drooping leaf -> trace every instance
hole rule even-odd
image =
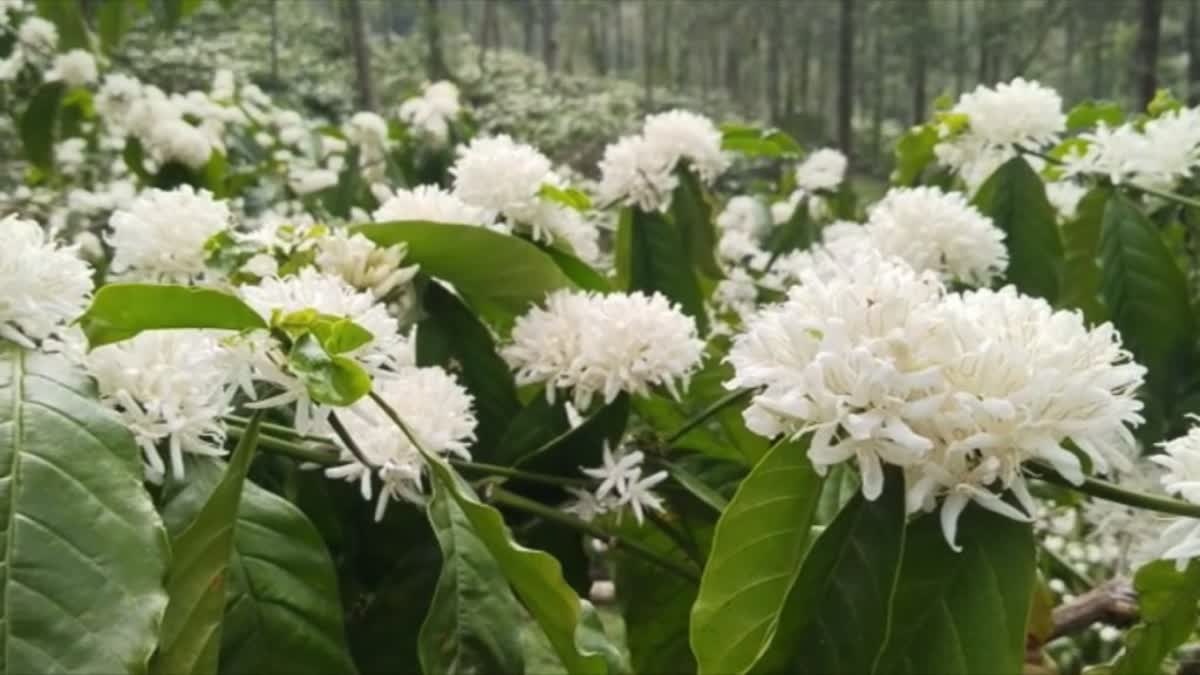
[[[744,673],[750,669],[778,623],[786,594],[796,578],[808,547],[812,520],[821,489],[821,481],[806,454],[806,443],[779,442],[760,460],[738,489],[717,524],[712,547],[691,617],[690,642],[702,674]]]
[[[875,672],[929,675],[993,675],[997,673],[1020,673],[1025,653],[1025,631],[1036,575],[1035,546],[1030,525],[1019,523],[972,505],[962,513],[957,532],[962,552],[955,552],[945,542],[937,513],[925,515],[909,524],[894,602],[891,638]]]
[[[1125,196],[1114,192],[1109,199],[1104,214],[1101,238],[1103,273],[1101,289],[1114,324],[1120,333],[1124,344],[1133,354],[1137,362],[1147,367],[1147,433],[1157,434],[1181,373],[1186,372],[1190,349],[1195,333],[1195,322],[1189,297],[1186,277],[1151,221]]]
[[[992,219],[996,226],[1005,232],[1005,242],[1009,255],[1006,279],[1024,293],[1043,298],[1052,303],[1058,301],[1063,253],[1053,206],[1048,202],[1043,181],[1022,157],[1015,157],[996,170],[979,189],[973,201],[977,208]]]
[[[351,675],[355,670],[347,649],[337,582],[332,560],[316,528],[294,504],[246,480],[238,509],[225,594],[219,665],[219,672],[225,675],[254,675],[265,672],[283,672],[310,675]],[[206,460],[190,463],[181,489],[169,496],[162,513],[169,530],[177,536],[196,515],[225,473],[223,462]]]
[[[163,584],[169,553],[166,535],[148,494],[143,490],[141,453],[126,427],[96,401],[92,382],[59,357],[28,353],[9,343],[0,340],[0,512],[4,536],[0,564],[0,673],[115,672],[145,673],[168,599]]]
[[[865,675],[876,673],[880,657],[891,631],[892,622],[904,620],[892,615],[892,602],[904,546],[905,514],[903,474],[889,470],[882,496],[869,502],[858,492],[814,543],[795,582],[789,590],[780,621],[754,672],[855,673]]]
[[[497,510],[480,502],[469,485],[441,460],[427,455],[426,459],[433,480],[439,481],[461,510],[484,546],[502,571],[518,597],[541,628],[569,673],[594,674],[620,673],[625,670],[621,654],[605,637],[596,612],[588,602],[579,598],[564,580],[559,562],[548,554],[523,547],[515,542],[511,532]]]
[[[424,316],[418,324],[416,335],[416,359],[419,366],[441,366],[452,372],[474,397],[476,417],[480,423],[476,431],[477,445],[486,453],[496,446],[506,428],[521,409],[511,371],[497,352],[495,341],[487,329],[459,299],[439,285],[431,282],[423,293]]]
[[[1140,622],[1125,635],[1125,649],[1118,658],[1112,671],[1113,675],[1138,675],[1161,672],[1163,660],[1177,647],[1184,643],[1193,633],[1197,619],[1197,607],[1200,602],[1200,562],[1192,561],[1184,571],[1177,570],[1174,561],[1156,560],[1139,568],[1134,579],[1134,587],[1137,592]]]
[[[234,548],[234,534],[246,475],[255,452],[262,414],[258,413],[251,419],[220,480],[190,523],[171,539],[172,558],[166,583],[170,600],[164,616],[158,651],[153,664],[153,672],[162,674],[189,673],[196,675],[213,675],[217,672],[230,559]]]
[[[19,121],[19,131],[26,158],[32,165],[45,172],[50,172],[53,168],[57,126],[62,99],[66,91],[66,85],[61,81],[51,81],[43,84],[35,91]]]
[[[1108,199],[1108,191],[1101,189],[1093,189],[1086,194],[1079,203],[1075,217],[1060,227],[1064,249],[1063,283],[1059,305],[1080,309],[1090,323],[1097,323],[1106,319],[1106,309],[1101,299],[1101,269],[1099,263],[1100,254],[1101,228]]]
[[[240,331],[267,327],[266,322],[252,309],[236,297],[216,290],[172,285],[123,284],[108,284],[97,291],[91,305],[78,321],[92,348],[128,339],[148,330],[195,328],[222,329]]]
[[[432,498],[427,507],[427,513],[442,550],[442,568],[433,600],[420,632],[420,657],[423,671],[427,673],[519,673],[524,671],[524,661],[520,646],[520,621],[513,620],[524,615],[524,610],[513,595],[502,571],[477,534],[461,508],[447,493],[447,489],[441,482],[434,482]]]
[[[383,247],[403,243],[407,246],[406,262],[419,264],[422,272],[452,284],[473,308],[479,311],[503,333],[507,331],[515,317],[525,312],[533,304],[541,302],[550,291],[574,286],[550,257],[536,246],[519,238],[498,233],[476,226],[413,221],[362,225],[353,229]]]
[[[715,227],[713,209],[699,179],[690,168],[681,168],[676,171],[679,181],[670,204],[670,217],[681,234],[693,267],[702,274],[712,279],[722,279],[724,274],[716,259],[717,235]]]
[[[676,224],[658,213],[649,213],[636,209],[624,209],[618,228],[616,251],[618,275],[627,291],[641,291],[647,294],[661,293],[674,303],[678,303],[684,312],[695,318],[703,332],[707,324],[700,285],[684,238]]]

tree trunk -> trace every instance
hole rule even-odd
[[[375,110],[376,102],[370,63],[370,53],[364,17],[360,0],[346,0],[346,8],[347,16],[350,26],[350,43],[354,61],[357,97],[359,107],[366,110]]]
[[[927,56],[926,49],[929,8],[927,0],[916,0],[913,6],[914,15],[912,24],[912,32],[909,37],[911,47],[912,71],[911,79],[912,93],[912,124],[922,124],[926,119]]]
[[[613,0],[612,20],[615,45],[614,54],[614,70],[618,75],[625,69],[625,58],[626,48],[624,35],[623,22],[622,0]]]
[[[543,62],[548,72],[552,72],[557,68],[558,50],[558,43],[555,34],[555,28],[558,12],[553,0],[541,0],[541,7],[540,18],[542,45],[542,56]]]
[[[523,50],[525,54],[532,54],[534,50],[536,14],[536,9],[534,4],[534,0],[521,0],[523,29]]]
[[[1188,97],[1189,105],[1193,106],[1200,105],[1200,0],[1189,0],[1187,19],[1186,37],[1188,60]]]
[[[278,13],[278,0],[270,0],[269,5],[270,29],[270,69],[272,84],[277,86],[279,82],[279,67],[278,50],[279,36]]]
[[[989,0],[982,0],[978,15],[977,37],[978,43],[978,82],[985,85],[991,84],[990,69],[990,41],[991,21]]]
[[[838,144],[844,154],[852,155],[853,133],[852,125],[853,119],[854,74],[854,0],[840,0],[838,76],[839,82],[837,109]]]
[[[811,83],[812,37],[811,22],[805,20],[803,24],[803,28],[801,36],[801,54],[799,62],[799,73],[800,109],[803,114],[811,112],[810,102],[811,98]]]
[[[654,53],[652,17],[652,0],[642,0],[641,6],[642,18],[641,43],[642,51],[643,89],[643,107],[646,112],[652,111],[654,107],[653,88]]]
[[[1073,100],[1075,87],[1074,76],[1074,55],[1077,48],[1077,40],[1076,17],[1072,7],[1068,9],[1064,19],[1065,23],[1064,30],[1064,45],[1062,68],[1063,73],[1062,80],[1062,88],[1064,96],[1067,100]]]
[[[1133,78],[1135,85],[1135,92],[1140,108],[1144,108],[1154,97],[1157,89],[1157,65],[1161,30],[1162,0],[1139,0],[1139,24],[1133,66]]]
[[[603,18],[598,22],[590,15],[587,20],[587,28],[588,48],[593,70],[598,75],[604,77],[607,73],[606,36],[604,32],[604,25]]]
[[[441,33],[441,17],[439,5],[440,0],[425,0],[425,27],[427,46],[427,61],[426,66],[427,76],[432,82],[447,79],[451,76],[444,57]],[[360,0],[352,0],[356,3]]]
[[[960,95],[963,91],[966,85],[967,52],[966,47],[966,34],[964,0],[959,0],[956,5],[955,59],[954,71],[955,75],[955,92]]]
[[[782,0],[770,0],[770,8],[767,30],[766,51],[766,95],[769,120],[777,124],[782,116],[782,108],[780,100],[781,82],[781,65],[783,44],[784,18],[783,4]]]
[[[882,135],[884,98],[887,82],[884,57],[884,44],[886,32],[876,23],[874,29],[875,37],[873,47],[873,62],[872,66],[874,82],[874,90],[872,100],[871,142],[873,158],[878,158],[882,151]]]
[[[481,71],[485,68],[488,49],[495,50],[500,48],[499,23],[497,12],[497,7],[499,0],[485,0],[483,6],[480,49],[479,56],[479,67]]]

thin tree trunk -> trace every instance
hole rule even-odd
[[[626,49],[623,26],[623,21],[622,0],[613,0],[613,9],[612,13],[613,33],[615,42],[614,59],[614,70],[618,75],[625,69],[625,57]]]
[[[482,25],[481,31],[482,35],[479,57],[479,67],[482,72],[486,63],[486,56],[489,49],[496,50],[500,48],[499,23],[497,12],[497,7],[499,0],[485,0],[483,4]]]
[[[448,79],[450,75],[449,70],[444,57],[441,34],[441,17],[439,5],[440,0],[425,0],[425,27],[427,46],[427,61],[426,65],[427,77],[433,81]],[[356,3],[360,0],[352,0]]]
[[[806,114],[811,111],[810,103],[811,97],[811,83],[812,37],[811,22],[805,20],[803,24],[803,28],[801,36],[801,53],[799,63],[799,74],[800,108],[801,112]]]
[[[1077,34],[1075,12],[1069,8],[1064,19],[1065,23],[1064,30],[1064,45],[1062,68],[1063,73],[1062,80],[1062,89],[1065,97],[1071,101],[1074,97],[1075,84],[1074,79],[1074,57],[1076,49]]]
[[[979,51],[978,64],[979,68],[978,77],[979,84],[991,84],[990,61],[991,52],[990,47],[991,16],[989,0],[982,0],[978,17],[977,36]]]
[[[350,41],[354,62],[358,105],[364,110],[375,110],[376,102],[370,63],[370,53],[364,17],[360,0],[346,0],[346,9],[350,27]]]
[[[558,52],[558,43],[555,34],[555,28],[558,16],[558,11],[553,0],[541,0],[541,11],[540,16],[542,47],[542,56],[543,62],[548,72],[552,72],[557,68]]]
[[[1194,106],[1200,104],[1200,0],[1189,0],[1187,19],[1186,39],[1188,59],[1188,97],[1189,105]]]
[[[962,93],[966,85],[966,75],[967,61],[965,15],[965,0],[959,0],[956,4],[956,16],[955,49],[956,54],[955,63],[955,93]]]
[[[643,90],[643,102],[644,110],[648,112],[653,110],[654,106],[653,87],[654,54],[652,16],[652,0],[642,0],[641,6],[642,16],[641,44],[642,50]]]
[[[536,9],[534,4],[534,0],[522,0],[522,6],[523,14],[522,18],[523,24],[523,38],[524,36],[523,50],[525,54],[532,54],[534,50]]]
[[[278,8],[278,0],[270,0],[269,5],[270,29],[270,67],[271,79],[273,84],[278,84],[280,80],[279,73],[278,45],[279,41]]]
[[[929,12],[928,0],[917,0],[914,4],[914,17],[912,25],[912,33],[909,37],[912,49],[912,124],[922,124],[926,117],[927,57],[926,51],[927,27]]]
[[[1162,0],[1139,0],[1139,24],[1133,64],[1133,78],[1135,85],[1135,95],[1139,103],[1139,107],[1143,108],[1154,98],[1157,88],[1157,65],[1161,30]]]
[[[854,0],[840,0],[838,76],[839,84],[837,105],[838,143],[843,153],[848,155],[852,154],[853,136],[852,122],[853,114],[854,79]]]
[[[886,33],[879,26],[877,22],[873,22],[875,37],[873,47],[873,61],[872,68],[874,81],[874,91],[872,100],[871,142],[873,158],[879,158],[882,148],[882,131],[885,87],[887,82],[884,58],[884,43]]]
[[[767,106],[770,120],[777,123],[782,116],[782,109],[780,100],[781,82],[781,63],[782,57],[784,21],[783,0],[770,0],[766,47],[766,92]]]

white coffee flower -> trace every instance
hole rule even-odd
[[[433,185],[422,185],[409,190],[398,190],[388,199],[382,203],[372,215],[374,222],[407,221],[426,221],[451,224],[491,225],[492,221],[482,209],[467,204],[453,194]]]
[[[606,203],[620,203],[637,207],[644,211],[666,210],[679,181],[674,173],[674,163],[665,158],[657,156],[643,136],[625,136],[606,147],[599,165],[602,175],[598,190],[601,200]]]
[[[718,228],[725,232],[732,230],[743,232],[750,235],[756,235],[763,231],[766,224],[766,213],[761,203],[757,198],[746,195],[739,195],[730,199],[715,221]]]
[[[1159,444],[1164,454],[1152,456],[1148,458],[1166,470],[1160,481],[1167,491],[1195,504],[1200,504],[1200,426],[1192,426],[1186,435]],[[1195,415],[1192,420],[1198,419]]]
[[[346,139],[352,144],[360,147],[366,152],[379,150],[387,145],[389,133],[386,121],[377,114],[367,111],[363,111],[354,114],[349,121],[345,129]]]
[[[70,86],[78,87],[95,82],[98,78],[98,71],[95,58],[90,52],[79,49],[73,49],[56,57],[51,71],[46,74],[46,80],[60,80]]]
[[[946,193],[932,187],[894,188],[871,210],[866,228],[869,240],[886,256],[899,257],[918,270],[932,270],[948,281],[956,281],[976,286],[986,285],[1003,273],[1007,266],[1008,254],[1004,242],[1005,233],[969,204],[961,193]]]
[[[183,453],[211,456],[224,456],[225,427],[220,418],[232,410],[230,403],[232,389],[229,379],[233,355],[222,347],[219,335],[203,331],[173,330],[144,332],[131,339],[97,348],[84,356],[84,365],[97,382],[102,402],[118,412],[144,452],[147,479],[159,483],[169,469],[174,479],[182,479],[184,475]],[[158,447],[165,443],[167,460],[165,464]]]
[[[832,190],[838,187],[844,179],[848,162],[846,156],[839,151],[831,148],[824,148],[811,153],[797,169],[795,177],[797,187],[807,192],[815,192],[821,190]]]
[[[372,477],[380,482],[374,518],[381,520],[391,499],[420,503],[424,501],[425,462],[420,452],[397,426],[372,400],[364,399],[338,415],[370,466],[364,465],[349,449],[343,448],[341,454],[342,465],[325,469],[326,476],[359,483],[363,498],[370,500],[374,493]],[[468,449],[475,436],[476,420],[473,410],[473,399],[448,373],[437,367],[418,368],[408,367],[377,383],[375,390],[398,415],[421,448],[430,454],[470,459]]]
[[[306,195],[318,192],[337,185],[339,178],[337,172],[326,169],[311,169],[307,170],[301,169],[292,172],[289,178],[289,187],[298,195]]]
[[[215,148],[213,141],[202,129],[193,125],[182,119],[165,119],[154,124],[142,138],[151,153],[160,164],[178,162],[192,169],[200,169],[207,164]]]
[[[386,248],[379,247],[361,234],[349,234],[343,230],[336,230],[328,236],[320,238],[317,243],[316,265],[323,272],[337,275],[358,290],[369,291],[377,298],[382,298],[396,288],[411,281],[419,270],[418,266],[401,267],[406,251],[406,245],[400,244]]]
[[[214,199],[210,192],[182,186],[171,191],[151,189],[144,192],[126,209],[120,210],[111,215],[106,241],[114,250],[112,270],[123,277],[183,283],[198,279],[205,273],[207,252],[204,246],[212,237],[230,226],[231,214],[227,204]]]
[[[1131,169],[1138,174],[1143,184],[1164,187],[1172,186],[1180,180],[1191,176],[1195,167],[1200,163],[1200,109],[1182,109],[1168,112],[1147,122],[1142,129],[1144,140],[1142,152],[1128,158]]]
[[[1145,154],[1145,138],[1132,125],[1124,125],[1114,128],[1101,123],[1094,131],[1082,134],[1078,138],[1087,144],[1082,150],[1075,149],[1063,156],[1063,169],[1068,176],[1087,175],[1093,174],[1106,176],[1109,180],[1118,185],[1129,180],[1136,173],[1130,159]]]
[[[659,158],[659,163],[669,164],[672,169],[682,161],[687,161],[703,182],[711,183],[729,166],[729,159],[721,148],[722,135],[719,129],[707,117],[684,110],[673,110],[647,117],[644,124],[642,135],[652,155]]]
[[[530,145],[518,143],[506,134],[492,137],[477,137],[469,144],[458,148],[458,157],[450,172],[454,177],[454,194],[466,203],[485,210],[493,215],[501,214],[510,221],[528,222],[530,215],[539,207],[539,192],[544,184],[554,180],[551,161]]]
[[[90,269],[73,248],[63,248],[48,239],[39,223],[10,215],[0,219],[0,232],[4,233],[5,245],[0,248],[0,336],[27,347],[33,347],[31,340],[45,340],[63,325],[82,314],[89,300],[93,283]]]
[[[601,481],[593,493],[594,511],[593,516],[617,511],[627,506],[632,510],[639,525],[643,523],[646,511],[664,511],[662,501],[651,489],[668,478],[667,471],[659,471],[644,477],[642,464],[645,457],[643,452],[620,448],[615,456],[607,442],[603,451],[602,466],[582,469],[584,474]]]
[[[94,99],[94,103],[97,114],[110,125],[122,129],[127,128],[125,119],[136,101],[140,98],[143,86],[136,78],[117,73],[105,76],[101,87]]]
[[[571,390],[573,403],[581,410],[588,409],[597,393],[609,404],[622,392],[644,396],[652,386],[665,386],[674,396],[685,386],[701,360],[704,342],[698,338],[695,322],[660,295],[646,296],[640,293],[603,295],[584,292],[558,291],[548,296],[544,308],[537,306],[516,320],[510,343],[501,352],[515,370],[519,384],[545,384],[547,397],[553,400],[557,389]]]
[[[56,50],[59,38],[57,28],[52,22],[37,16],[29,16],[21,23],[18,33],[18,40],[21,46],[38,52],[51,53]]]
[[[1066,128],[1066,117],[1063,112],[1061,96],[1054,90],[1034,81],[1028,81],[1019,77],[1007,83],[999,83],[993,88],[980,85],[973,91],[963,94],[951,112],[965,115],[968,121],[967,133],[993,146],[1026,145],[1036,147],[1055,142],[1057,138]]]

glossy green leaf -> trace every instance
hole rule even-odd
[[[670,213],[671,219],[682,236],[685,247],[695,269],[711,279],[722,279],[724,274],[716,259],[718,235],[715,228],[713,207],[699,179],[690,168],[679,168],[676,172],[678,183],[670,204]]]
[[[535,245],[521,239],[475,226],[412,221],[362,225],[353,229],[383,247],[403,243],[407,246],[406,262],[419,264],[422,272],[452,284],[474,308],[481,312],[503,332],[509,328],[514,318],[528,310],[530,305],[542,302],[550,291],[574,286],[550,257]]]
[[[461,508],[447,493],[447,489],[441,482],[434,482],[432,498],[427,507],[428,516],[442,550],[442,567],[434,597],[420,632],[419,646],[422,669],[425,673],[522,673],[525,662],[520,647],[520,622],[514,619],[523,615],[524,610],[513,595],[501,569],[477,534]]]
[[[1058,300],[1063,253],[1054,209],[1047,199],[1043,181],[1022,157],[1016,157],[1003,164],[979,189],[972,202],[980,211],[991,218],[997,227],[1005,232],[1005,242],[1009,255],[1006,279],[1024,293],[1043,298],[1052,303]]]
[[[742,483],[718,522],[710,554],[691,616],[690,642],[702,674],[747,673],[771,636],[781,616],[786,593],[796,579],[809,544],[811,525],[822,484],[806,454],[806,443],[780,442],[764,456]]]
[[[682,427],[688,420],[690,415],[679,403],[663,396],[654,395],[635,399],[634,406],[640,419],[648,424],[661,435],[665,436]],[[742,463],[747,461],[740,451],[729,442],[719,430],[705,425],[696,427],[672,444],[674,448],[695,451],[714,458]]]
[[[540,197],[578,211],[586,211],[592,207],[591,201],[587,194],[575,188],[560,188],[550,183],[542,184],[538,194]]]
[[[1195,322],[1190,302],[1186,277],[1150,219],[1125,196],[1114,192],[1108,201],[1102,225],[1101,244],[1103,269],[1102,290],[1112,321],[1137,362],[1147,367],[1148,418],[1147,431],[1156,432],[1166,406],[1171,402],[1177,380],[1186,368],[1195,333]]]
[[[918,184],[922,173],[936,159],[933,150],[939,139],[939,134],[936,126],[931,124],[912,127],[897,141],[894,151],[895,166],[890,177],[892,183],[901,186],[910,186]]]
[[[1138,569],[1134,578],[1134,587],[1137,594],[1140,622],[1125,635],[1125,649],[1118,658],[1112,670],[1113,675],[1138,675],[1161,672],[1164,659],[1193,634],[1198,616],[1197,607],[1200,602],[1200,562],[1192,561],[1185,570],[1178,570],[1173,561],[1158,560],[1149,563]]]
[[[422,303],[425,314],[418,324],[416,334],[416,359],[419,366],[440,366],[454,373],[460,382],[474,396],[476,416],[479,422],[476,432],[478,450],[476,454],[493,452],[504,431],[521,409],[512,372],[497,352],[497,346],[490,332],[458,298],[438,284],[431,283],[424,289]]]
[[[597,616],[590,603],[579,598],[564,580],[560,564],[550,554],[525,548],[515,542],[511,532],[497,510],[480,502],[469,485],[441,460],[431,456],[425,456],[433,479],[440,482],[461,510],[481,541],[505,575],[516,594],[546,635],[568,673],[586,675],[624,672],[625,668],[619,650],[605,639]]]
[[[685,239],[676,225],[661,214],[644,212],[638,209],[624,209],[618,228],[616,251],[616,264],[619,276],[628,291],[641,291],[647,294],[660,293],[681,307],[684,312],[695,318],[703,331],[707,325],[702,294]]]
[[[54,24],[58,32],[58,41],[57,46],[60,52],[75,49],[90,50],[90,42],[87,26],[83,12],[82,2],[66,0],[37,0],[36,5],[38,14]]]
[[[797,204],[788,220],[771,230],[765,249],[771,253],[770,265],[781,255],[794,250],[804,250],[810,247],[816,242],[818,234],[815,223],[812,222],[809,211],[809,197],[805,197]]]
[[[234,545],[234,535],[244,482],[256,448],[261,416],[259,412],[251,420],[231,457],[224,474],[192,521],[171,540],[172,559],[166,582],[170,599],[163,621],[159,647],[153,665],[153,672],[162,674],[189,673],[195,675],[213,675],[217,672],[229,565]]]
[[[856,472],[850,465],[843,463],[830,468],[825,477],[815,519],[816,525],[827,526],[841,513],[843,509],[860,491],[861,482]]]
[[[790,135],[780,130],[771,128],[765,129],[741,124],[722,124],[722,150],[740,153],[749,157],[766,157],[773,158],[798,156],[802,150],[799,145]]]
[[[124,424],[98,403],[92,382],[59,357],[28,353],[9,343],[0,340],[0,525],[6,534],[0,556],[0,673],[96,672],[144,673],[154,648],[168,597],[162,584],[169,555],[166,534],[142,483],[142,454]]]
[[[876,672],[918,675],[994,675],[998,673],[1021,673],[1025,654],[1026,623],[1036,580],[1035,545],[1030,524],[1017,522],[971,504],[961,515],[957,532],[962,552],[953,551],[945,542],[937,513],[924,515],[908,525],[903,558],[894,600],[892,634]]]
[[[348,675],[355,671],[346,645],[341,606],[332,560],[313,524],[292,503],[246,480],[238,510],[225,594],[219,665],[221,675],[255,675],[266,672],[284,672],[299,675]],[[169,530],[176,536],[193,520],[225,473],[225,463],[207,459],[190,463],[183,483],[167,500],[162,513]]]
[[[1100,252],[1101,228],[1109,194],[1106,189],[1098,188],[1090,191],[1080,200],[1075,218],[1063,224],[1060,229],[1064,248],[1063,281],[1059,305],[1080,309],[1090,323],[1098,323],[1106,319],[1106,309],[1101,299],[1101,269],[1099,264]]]
[[[146,330],[198,328],[233,330],[237,331],[266,328],[267,324],[256,312],[235,296],[217,290],[174,285],[108,284],[97,291],[90,306],[78,321],[92,348],[128,339]]]
[[[57,125],[63,97],[66,91],[66,85],[59,80],[42,84],[34,93],[19,120],[19,131],[26,158],[30,164],[45,172],[50,172],[53,167]]]
[[[610,281],[598,271],[585,262],[574,256],[557,248],[538,244],[540,248],[550,256],[568,278],[578,287],[585,290],[607,293],[613,290]]]
[[[904,545],[905,522],[904,481],[901,471],[889,469],[883,494],[869,502],[858,492],[813,544],[794,585],[789,589],[783,614],[754,672],[852,673],[868,675],[878,672],[878,663],[894,622],[905,618],[893,616],[892,606]]]
[[[309,396],[313,401],[341,407],[350,405],[364,396],[371,390],[371,377],[356,361],[348,357],[330,355],[311,332],[295,340],[288,355],[288,368],[305,386]]]
[[[576,476],[580,466],[594,466],[600,463],[603,447],[606,443],[615,447],[625,432],[630,410],[629,396],[621,394],[610,404],[602,405],[592,412],[577,426],[572,426],[566,414],[563,400],[551,405],[540,392],[515,418],[493,454],[486,455],[489,461],[505,465],[520,466],[542,473]]]
[[[1077,104],[1068,112],[1066,122],[1068,131],[1081,131],[1097,126],[1100,122],[1111,128],[1119,127],[1125,120],[1125,114],[1121,106],[1116,103],[1109,101],[1086,100]]]

